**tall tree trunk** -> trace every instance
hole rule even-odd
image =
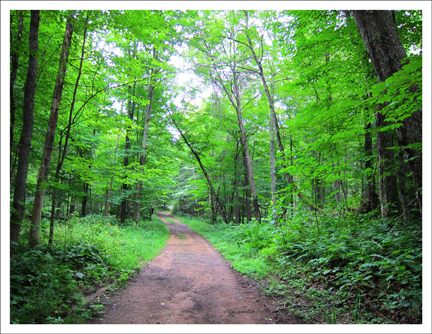
[[[242,152],[243,161],[244,169],[244,185],[245,191],[244,189],[245,199],[244,204],[246,212],[246,222],[248,223],[251,221],[252,217],[251,203],[250,198],[251,200],[251,195],[249,179],[246,157],[246,156],[243,150]]]
[[[87,30],[87,24],[89,16],[89,11],[87,14],[84,31],[83,43],[79,68],[77,78],[75,84],[69,115],[69,120],[66,134],[65,139],[65,144],[63,150],[61,149],[62,135],[60,136],[59,147],[59,154],[57,166],[55,176],[54,178],[56,182],[59,182],[60,176],[60,172],[65,159],[70,131],[72,124],[72,119],[74,107],[76,100],[76,96],[82,71],[82,67],[85,53],[85,46]],[[57,196],[57,190],[54,185],[52,188],[52,204],[50,226],[49,239],[48,243],[52,244],[53,240],[54,230],[54,226],[55,212]]]
[[[236,112],[238,124],[241,136],[241,143],[242,143],[245,156],[252,196],[252,202],[254,209],[255,217],[258,222],[261,222],[261,215],[259,207],[257,192],[255,184],[254,175],[251,156],[249,150],[245,130],[243,124],[242,113],[241,88],[240,90],[241,80],[241,73],[238,68],[236,59],[230,60],[230,69],[232,73],[232,80],[230,84],[231,88],[229,89],[223,84],[224,82],[218,67],[213,63],[214,74],[218,77],[214,77],[214,81],[219,83]]]
[[[123,183],[122,190],[126,193],[121,203],[121,207],[120,222],[123,224],[125,220],[130,214],[130,204],[128,199],[130,195],[126,195],[128,191],[129,187],[127,183]],[[131,129],[129,125],[126,130],[125,147],[125,151],[124,164],[125,170],[129,164],[130,145],[130,141],[129,134]],[[136,82],[135,82],[133,87],[133,91],[130,98],[128,102],[127,110],[129,119],[133,121],[133,116],[135,103],[134,101]],[[129,92],[131,88],[129,85]]]
[[[234,187],[231,198],[231,203],[233,204],[231,207],[230,217],[229,221],[233,221],[235,215],[235,219],[237,226],[240,222],[240,217],[239,196],[239,191],[238,170],[239,172],[238,165],[238,157],[240,152],[239,151],[239,144],[237,140],[236,149],[236,153],[234,157],[234,174],[233,187]]]
[[[58,118],[58,113],[62,95],[66,72],[66,66],[67,64],[73,31],[73,26],[71,22],[73,15],[71,15],[67,20],[61,53],[59,67],[54,89],[47,131],[41,165],[37,182],[33,208],[29,238],[29,246],[36,246],[39,241],[39,231],[42,209],[43,207],[46,182],[48,177],[53,148],[54,141]]]
[[[275,157],[275,121],[273,115],[271,115],[270,120],[271,118],[270,135],[270,163],[271,185],[271,204],[272,216],[274,219],[274,215],[276,200],[276,178]]]
[[[390,11],[364,10],[357,10],[352,12],[361,36],[380,82],[384,82],[388,78],[402,69],[401,60],[406,57],[406,54],[401,41],[399,37],[395,23],[391,15]],[[399,141],[403,148],[410,167],[415,187],[420,210],[422,209],[422,197],[421,193],[422,183],[422,152],[405,146],[422,142],[422,109],[416,111],[410,116],[402,121],[403,126],[396,129],[396,131]]]
[[[209,193],[209,197],[210,215],[210,223],[215,223],[217,219],[217,213],[215,207],[215,196],[217,195],[212,193],[214,192],[210,191]],[[211,179],[211,177],[212,176],[208,175],[209,179]]]
[[[245,34],[248,40],[247,46],[250,51],[253,58],[258,67],[258,73],[261,79],[267,98],[269,104],[269,108],[271,113],[271,118],[275,127],[276,137],[277,143],[278,141],[279,150],[282,154],[281,159],[283,161],[282,168],[287,168],[284,155],[284,149],[281,138],[279,128],[277,117],[275,112],[274,103],[273,99],[270,93],[263,69],[262,62],[258,58],[256,54],[249,34],[246,29]],[[293,189],[293,192],[297,193],[297,196],[312,210],[321,212],[319,208],[308,201],[296,186],[291,175],[286,172],[284,174],[286,181],[290,184]],[[249,12],[245,11],[246,18],[248,17],[248,13]]]
[[[12,157],[14,138],[15,116],[16,105],[14,95],[14,86],[16,78],[19,65],[19,55],[15,48],[17,48],[20,43],[22,37],[23,25],[23,11],[19,11],[19,20],[18,33],[14,41],[12,34],[12,25],[10,31],[11,59],[10,87],[10,165],[11,169],[10,174],[11,182],[13,174],[14,166],[12,162]],[[37,49],[37,38],[34,41]],[[37,58],[30,54],[30,57]],[[29,51],[31,49],[29,44]],[[37,31],[35,36],[37,37]],[[37,65],[37,59],[36,61],[36,67]]]
[[[109,213],[111,196],[112,189],[112,185],[114,177],[112,176],[110,180],[110,183],[108,191],[106,204],[105,209],[105,217],[107,217]],[[115,149],[114,157],[113,166],[115,166],[117,149],[118,149],[118,145],[120,137],[120,133],[119,132],[118,136]]]
[[[148,138],[150,117],[151,116],[152,104],[155,86],[150,83],[148,90],[148,96],[147,98],[149,102],[146,107],[145,121],[143,137],[143,143],[142,145],[143,149],[142,154],[140,157],[140,173],[144,173],[144,167],[146,163]],[[139,180],[138,185],[136,200],[136,207],[135,218],[136,226],[138,226],[139,221],[140,217],[140,213],[141,207],[140,208],[141,200],[143,180]],[[159,71],[152,69],[150,76],[151,81],[154,73],[155,74]],[[155,50],[153,47],[153,58],[157,57],[156,56]]]
[[[14,196],[12,206],[12,212],[10,222],[10,233],[11,247],[14,252],[17,243],[25,210],[26,188],[28,169],[34,117],[33,113],[34,109],[34,101],[36,84],[36,80],[38,69],[38,35],[40,16],[40,10],[31,11],[31,15],[29,39],[29,64],[25,86],[23,112],[23,126],[19,143],[20,147],[19,151],[17,175],[15,181]]]
[[[81,217],[85,217],[86,215],[87,206],[88,200],[89,184],[85,182],[83,184],[83,188],[85,195],[83,196],[82,203],[82,208]]]
[[[254,209],[255,218],[259,222],[261,222],[261,215],[260,213],[257,192],[255,182],[251,156],[249,151],[246,137],[246,133],[244,129],[242,115],[240,96],[240,91],[239,93],[238,85],[236,85],[237,91],[236,97],[237,101],[236,106],[237,104],[236,110],[238,122],[239,127],[241,135],[241,142],[243,146],[244,155],[248,174],[249,178],[249,182],[251,190],[252,200],[252,205]]]

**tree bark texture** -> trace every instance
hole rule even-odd
[[[38,62],[37,58],[38,52],[38,36],[40,16],[40,10],[31,11],[31,15],[29,39],[29,64],[25,86],[23,110],[23,126],[20,139],[19,146],[17,175],[15,180],[14,195],[12,206],[12,212],[10,222],[10,236],[12,249],[14,250],[18,239],[25,210],[26,188],[30,152],[34,117],[34,102],[36,86],[36,81],[38,69]]]
[[[375,72],[380,82],[384,82],[388,78],[402,69],[401,60],[406,57],[406,54],[398,34],[396,26],[392,17],[390,11],[365,10],[351,11],[354,18],[365,45],[366,49],[374,67]],[[404,149],[406,159],[408,160],[414,183],[416,189],[416,193],[420,209],[422,208],[422,198],[421,194],[422,182],[422,155],[421,151],[405,147],[411,144],[422,142],[422,109],[416,111],[410,116],[402,121],[402,126],[396,129],[396,131],[400,144]]]
[[[43,155],[38,177],[34,202],[30,228],[29,243],[30,246],[36,246],[39,241],[39,230],[44,199],[46,183],[48,177],[54,142],[56,127],[57,129],[58,114],[62,96],[63,88],[65,80],[66,69],[71,45],[72,33],[73,35],[72,14],[67,20],[60,58],[60,62],[56,80],[54,90],[51,106],[47,132],[45,140]]]
[[[14,138],[15,116],[16,105],[14,95],[14,86],[17,75],[19,64],[19,54],[16,50],[20,42],[22,37],[23,25],[23,11],[20,11],[19,15],[20,13],[18,28],[18,32],[15,40],[12,35],[12,25],[10,33],[11,55],[11,62],[10,85],[10,163],[11,171],[10,176],[12,181],[13,170],[12,155]],[[32,42],[35,43],[37,48],[37,38]],[[29,50],[31,50],[30,45],[29,46]]]

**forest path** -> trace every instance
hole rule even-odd
[[[141,272],[132,279],[127,287],[118,294],[106,298],[105,302],[110,299],[107,312],[103,318],[94,322],[100,324],[270,324],[275,322],[272,313],[265,305],[264,300],[242,276],[233,272],[226,261],[222,257],[204,238],[186,225],[179,222],[167,213],[158,212],[157,216],[169,227],[170,237],[165,248],[154,260],[145,265]],[[171,218],[175,223],[168,222],[165,217]]]

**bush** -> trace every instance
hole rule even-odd
[[[299,288],[304,291],[306,287],[319,283],[326,285],[327,296],[313,288],[305,294],[314,299],[318,304],[324,301],[332,303],[336,300],[338,305],[351,305],[354,321],[395,323],[402,322],[421,323],[422,305],[422,235],[421,221],[412,221],[410,226],[402,226],[398,219],[382,219],[375,213],[359,215],[346,211],[339,215],[329,212],[319,215],[312,212],[300,210],[286,218],[274,221],[263,218],[261,224],[255,221],[235,226],[231,223],[211,225],[197,220],[181,219],[196,231],[206,237],[240,273],[259,279],[272,279],[271,275],[277,274],[278,278],[295,290]],[[275,287],[284,285],[273,283]],[[362,305],[360,313],[358,304]]]
[[[33,249],[27,249],[21,245],[18,252],[12,256],[10,261],[11,285],[11,323],[60,323],[67,321],[82,322],[95,312],[88,312],[84,306],[75,309],[83,311],[71,318],[72,305],[82,305],[84,294],[93,293],[98,287],[116,281],[118,286],[124,286],[128,278],[132,275],[147,261],[155,257],[165,245],[169,235],[168,228],[157,218],[151,221],[141,221],[138,228],[129,226],[122,227],[111,217],[90,216],[83,218],[74,217],[68,222],[57,226],[54,242],[51,246],[43,244]],[[48,241],[42,237],[41,243]]]

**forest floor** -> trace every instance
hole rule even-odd
[[[232,270],[229,265],[207,240],[187,226],[174,219],[169,213],[157,212],[158,217],[169,227],[170,237],[166,246],[158,256],[142,268],[141,272],[133,277],[126,288],[115,294],[100,296],[100,302],[105,305],[106,312],[104,316],[93,321],[94,324],[257,324],[298,323],[297,319],[271,312],[274,307],[273,302],[260,291],[257,283],[240,275]],[[168,222],[164,217],[171,219],[174,223]]]

